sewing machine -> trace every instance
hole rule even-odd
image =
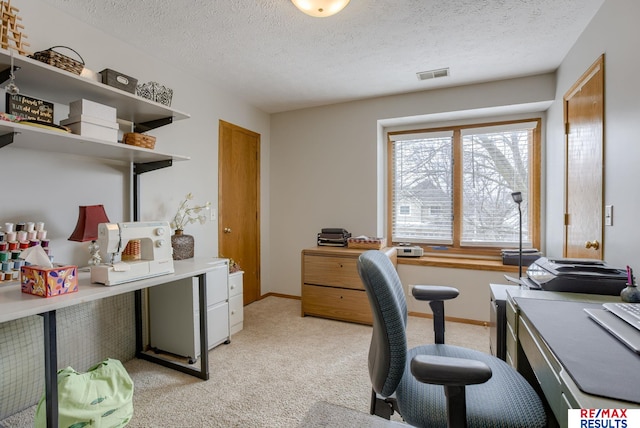
[[[91,282],[107,285],[115,285],[145,278],[167,274],[174,272],[171,242],[171,231],[168,222],[147,222],[103,223],[98,225],[98,245],[106,263],[91,267]]]

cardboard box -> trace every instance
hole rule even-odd
[[[21,267],[21,276],[20,274],[21,290],[24,293],[31,294],[43,297],[49,297],[76,292],[78,291],[77,266],[73,265],[59,266],[51,268],[44,268],[40,266],[25,266]]]
[[[69,108],[69,117],[84,115],[110,122],[117,122],[117,113],[116,108],[85,99],[80,99],[70,103]]]

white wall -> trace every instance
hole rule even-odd
[[[222,119],[261,134],[261,165],[263,244],[263,255],[267,256],[269,212],[269,161],[270,121],[269,116],[221,89],[194,78],[178,64],[163,63],[121,41],[108,36],[38,0],[20,2],[20,15],[33,52],[57,45],[67,45],[78,51],[84,58],[87,68],[98,72],[107,67],[137,78],[142,82],[155,81],[174,89],[172,108],[191,114],[191,118],[148,132],[157,137],[156,150],[191,157],[190,161],[176,162],[173,167],[147,173],[141,177],[141,220],[171,220],[180,201],[189,191],[195,195],[195,202],[211,201],[216,209],[218,200],[218,120]],[[79,205],[104,204],[110,220],[114,222],[130,220],[130,166],[91,158],[20,149],[9,146],[0,149],[0,168],[5,196],[0,203],[0,222],[45,221],[55,262],[85,265],[88,258],[87,245],[68,241],[76,223]],[[133,357],[135,346],[133,335],[133,297],[128,295],[116,300],[110,299],[76,306],[59,312],[59,364],[83,371],[106,356],[124,359]],[[0,419],[35,403],[40,397],[43,374],[40,362],[42,338],[41,321],[36,316],[0,325],[0,343],[6,344],[0,353],[0,379],[20,379],[20,383],[11,382],[0,385]],[[212,257],[218,254],[217,221],[202,225],[190,225],[185,230],[196,237],[196,257]],[[68,106],[56,104],[56,122],[67,116]],[[77,346],[77,338],[83,338],[85,347]],[[16,74],[16,84],[20,87],[20,70]],[[87,331],[100,332],[87,337]],[[264,276],[268,278],[268,270],[263,268]],[[26,94],[38,98],[38,93]]]
[[[495,114],[506,107],[512,107],[521,114],[528,109],[533,112],[541,103],[552,101],[555,94],[555,77],[551,74],[525,78],[381,98],[288,112],[273,115],[271,123],[271,230],[271,285],[269,291],[300,296],[300,253],[302,249],[315,246],[316,234],[324,227],[343,227],[355,235],[380,236],[384,231],[379,227],[383,213],[378,208],[384,193],[377,188],[379,156],[380,152],[379,127],[399,123],[395,118],[415,116],[422,124],[464,119],[475,120],[481,115]],[[452,271],[453,281],[471,287],[482,287],[486,298],[486,319],[488,319],[489,284],[482,281],[468,281],[469,271]],[[424,268],[424,281],[429,281],[430,270]],[[451,316],[471,318],[462,312]]]
[[[191,157],[190,161],[174,163],[173,167],[144,174],[141,179],[141,220],[170,220],[185,194],[192,191],[197,203],[211,202],[217,209],[218,187],[218,120],[223,119],[261,134],[262,172],[262,224],[268,224],[269,201],[268,197],[269,175],[269,116],[221,89],[194,78],[179,64],[164,63],[61,12],[44,2],[35,0],[20,4],[20,15],[33,52],[43,50],[55,45],[66,45],[81,53],[87,68],[95,71],[110,68],[136,78],[141,82],[156,81],[174,89],[172,108],[190,114],[191,118],[148,132],[157,137],[156,150]],[[9,147],[0,150],[0,167],[3,175],[15,188],[10,199],[0,203],[0,223],[32,220],[45,221],[56,261],[84,264],[87,245],[66,241],[75,225],[79,205],[104,204],[111,221],[129,221],[129,165],[116,165],[82,157],[67,156],[16,149]],[[190,225],[185,230],[196,237],[196,256],[216,256],[218,251],[217,222],[210,222],[204,225]],[[56,105],[56,119],[65,118],[68,111],[66,106]],[[19,70],[16,74],[16,84],[20,85]],[[59,51],[73,57],[69,51]]]
[[[614,205],[613,225],[604,227],[604,259],[612,264],[623,267],[627,265],[640,269],[640,252],[637,245],[640,240],[640,229],[637,215],[640,208],[640,192],[636,186],[640,181],[640,145],[637,141],[640,134],[640,86],[637,82],[637,71],[640,67],[637,44],[640,39],[640,28],[637,24],[637,19],[640,15],[640,3],[634,0],[607,0],[566,57],[558,71],[558,82],[555,102],[548,111],[547,144],[547,253],[554,256],[562,256],[564,181],[564,140],[562,118],[562,97],[567,91],[600,55],[605,54],[605,140],[604,205]]]

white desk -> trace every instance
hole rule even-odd
[[[202,352],[200,363],[200,370],[175,362],[167,360],[143,352],[142,325],[142,290],[147,288],[185,278],[198,277],[199,283],[200,344],[202,349],[207,349],[206,273],[222,263],[226,263],[226,259],[213,258],[209,259],[188,259],[174,262],[175,273],[140,280],[113,286],[107,286],[90,283],[90,274],[86,272],[78,272],[78,292],[47,298],[21,293],[19,282],[1,283],[0,288],[0,323],[18,319],[33,315],[43,315],[44,321],[45,386],[47,419],[47,427],[58,427],[57,384],[57,369],[56,311],[59,309],[130,292],[135,292],[136,322],[136,357],[155,362],[198,377],[204,380],[209,379],[208,364],[208,352]]]

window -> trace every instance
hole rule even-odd
[[[434,246],[456,253],[485,254],[498,254],[501,248],[518,246],[520,213],[510,193],[518,191],[522,192],[522,238],[524,247],[537,247],[539,243],[539,211],[540,119],[533,120],[454,127],[447,129],[424,130],[389,133],[390,183],[391,197],[390,216],[390,234],[393,242],[410,242],[427,247]]]

